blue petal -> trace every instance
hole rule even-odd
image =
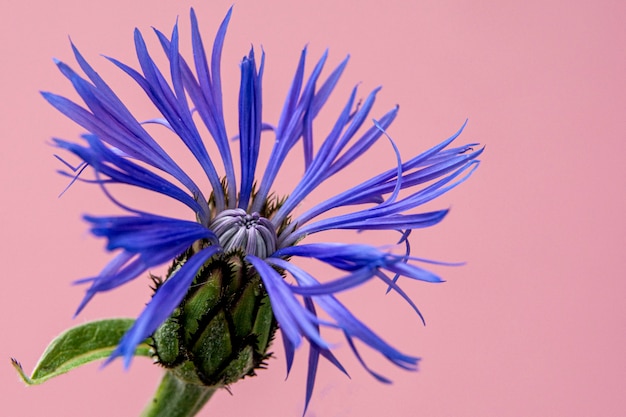
[[[209,72],[207,61],[195,13],[192,7],[191,11],[192,33],[192,42],[195,66],[199,82],[199,88],[207,105],[194,101],[201,116],[215,140],[224,162],[229,193],[229,201],[236,201],[236,184],[233,164],[224,121],[221,84],[221,56],[226,33],[232,12],[232,6],[228,11],[219,28],[214,41],[211,60],[211,71]],[[214,120],[215,129],[210,128],[210,119]]]
[[[334,365],[349,378],[349,376],[345,369],[335,357],[329,349],[324,349],[312,344],[309,346],[309,355],[307,375],[306,389],[305,406],[303,411],[303,415],[306,414],[307,409],[311,399],[315,383],[320,354],[321,355]],[[316,315],[315,307],[311,298],[305,297],[304,299],[305,307],[314,315]]]
[[[468,179],[477,167],[479,162],[471,159],[449,175],[432,184],[425,188],[419,190],[399,201],[387,204],[383,203],[373,207],[313,223],[301,227],[296,231],[287,230],[279,237],[280,246],[289,246],[306,234],[328,229],[330,224],[337,223],[337,228],[341,228],[342,224],[348,225],[350,229],[368,229],[368,222],[372,219],[382,218],[413,209],[434,199],[461,184]],[[328,209],[346,205],[353,204],[355,199],[360,199],[359,193],[374,195],[380,195],[375,186],[367,190],[363,186],[358,186],[332,199],[325,201],[323,209],[319,206],[293,221],[297,224],[301,224]],[[395,189],[396,182],[385,184],[386,191],[389,192]],[[398,227],[390,227],[390,229],[398,229]],[[406,187],[403,181],[402,188]]]
[[[213,45],[211,60],[211,71],[213,76],[212,83],[212,91],[216,108],[218,114],[222,115],[222,101],[221,78],[221,73],[220,66],[222,50],[228,25],[232,14],[232,5],[228,11],[219,28]]]
[[[164,251],[165,252],[176,251],[180,252],[179,248],[187,246],[199,239],[211,239],[217,243],[217,238],[214,233],[199,223],[171,218],[147,214],[139,216],[119,216],[107,217],[85,216],[85,220],[93,224],[91,230],[95,236],[108,238],[107,249],[111,251],[120,248],[132,253],[143,253],[148,250],[156,252]]]
[[[110,261],[103,269],[98,277],[87,278],[75,281],[75,284],[81,284],[91,282],[92,284],[103,277],[111,277],[119,274],[119,272],[135,255],[133,254],[122,252]],[[86,294],[76,310],[75,315],[76,316],[81,312],[86,305],[93,297],[98,292],[96,291],[87,290]],[[136,273],[133,267],[129,268],[127,266],[125,274],[130,275]],[[142,270],[136,274],[144,272]]]
[[[352,351],[357,358],[359,362],[364,368],[369,373],[376,379],[381,383],[390,384],[392,381],[385,377],[369,368],[362,358],[355,345],[353,339],[346,332],[346,338]]]
[[[108,238],[107,246],[108,250],[122,249],[124,251],[110,262],[97,277],[81,280],[77,283],[91,282],[91,285],[79,307],[76,315],[80,312],[96,293],[113,289],[130,281],[146,271],[150,268],[170,261],[183,252],[199,239],[206,239],[217,241],[217,237],[209,230],[198,223],[145,214],[138,216],[110,217],[101,217],[85,216],[85,219],[93,224],[92,233],[97,236]]]
[[[328,177],[333,175],[347,166],[369,149],[380,137],[380,130],[375,126],[371,126],[364,135],[360,138],[343,154],[333,163],[328,172]],[[379,125],[384,129],[385,129],[391,125],[397,115],[399,109],[398,105],[378,120]]]
[[[179,53],[176,59],[179,63],[182,80],[184,87],[202,120],[217,146],[224,165],[228,187],[228,201],[236,201],[236,184],[232,157],[222,111],[222,103],[216,103],[214,99],[210,73],[208,69],[204,52],[196,51],[196,42],[202,43],[201,39],[196,39],[199,35],[197,23],[193,21],[195,15],[192,8],[192,34],[194,45],[194,55],[199,82],[194,76],[188,64]],[[171,42],[163,33],[155,29],[156,34],[166,54],[170,57]],[[222,88],[218,84],[215,88]],[[219,61],[216,66],[219,70]]]
[[[208,259],[219,251],[220,247],[209,247],[195,254],[174,274],[167,279],[158,289],[144,310],[133,325],[123,337],[117,347],[106,362],[108,363],[120,356],[124,356],[124,364],[128,369],[137,345],[141,343],[157,329],[171,314],[175,308],[179,305],[200,268]]]
[[[471,161],[478,157],[483,150],[469,154],[465,153],[466,147],[455,149],[455,153],[444,152],[446,157],[441,159],[439,153],[462,132],[464,125],[459,131],[446,140],[427,151],[403,163],[401,169],[404,174],[401,180],[403,189],[409,188],[435,178],[442,176],[455,169],[463,171]],[[294,219],[294,223],[301,225],[320,215],[334,208],[368,202],[381,201],[381,195],[395,191],[398,169],[390,169],[381,174],[377,175],[366,181],[321,203]],[[434,166],[428,171],[411,172],[411,170],[425,164]],[[371,130],[371,134],[378,138],[382,132],[376,127],[377,133]],[[397,211],[395,213],[418,206],[414,205]],[[295,235],[290,240],[297,239],[301,235]],[[380,126],[385,128],[386,124],[379,122]],[[424,192],[420,190],[413,194]]]
[[[309,404],[312,394],[314,388],[317,371],[319,360],[320,353],[318,347],[317,349],[314,345],[310,345],[308,364],[306,387],[305,404],[303,412],[303,416],[305,414]],[[313,315],[317,316],[314,305],[310,298],[304,298],[305,306]],[[317,327],[317,331],[319,332],[319,327]]]
[[[403,354],[398,351],[385,342],[361,322],[357,319],[332,295],[318,295],[311,297],[336,323],[339,328],[343,330],[348,338],[357,338],[361,340],[372,348],[378,351],[389,360],[396,365],[405,369],[413,369],[417,362],[418,358]],[[265,259],[277,266],[286,270],[294,277],[302,288],[313,288],[321,285],[318,281],[305,271],[294,265],[281,259],[271,258]]]
[[[83,79],[70,68],[62,62],[57,62],[57,65],[64,75],[70,80],[81,97],[93,112],[93,114],[67,99],[51,93],[42,92],[43,97],[59,110],[71,119],[108,143],[122,151],[127,155],[151,165],[172,175],[180,181],[194,194],[201,195],[200,190],[189,177],[150,136],[122,103],[86,62],[79,53],[77,49],[73,46],[78,61],[90,78],[96,83],[96,88]]]
[[[290,286],[291,289],[294,293],[302,295],[311,296],[333,294],[353,288],[363,284],[375,276],[373,269],[369,267],[364,267],[355,271],[344,277],[338,278],[326,283],[308,287]]]
[[[301,94],[297,104],[290,114],[284,114],[281,118],[276,130],[276,139],[269,160],[273,161],[267,165],[254,203],[251,211],[260,211],[271,190],[274,181],[288,153],[302,136],[304,127],[303,122],[306,113],[311,112],[307,117],[314,118],[319,110],[314,110],[315,98],[324,102],[334,87],[345,66],[345,61],[331,74],[325,84],[326,88],[315,94],[315,85],[320,75],[327,58],[327,50],[320,59],[313,70]],[[294,93],[290,90],[289,97]],[[299,64],[302,65],[303,56]],[[304,144],[305,148],[310,145]]]
[[[199,162],[212,185],[217,208],[221,210],[225,208],[225,198],[222,190],[221,181],[204,145],[199,133],[192,119],[183,90],[178,91],[178,97],[170,88],[156,65],[149,54],[144,40],[140,32],[135,29],[135,44],[137,56],[145,78],[142,77],[135,72],[131,72],[129,67],[118,65],[142,86],[154,104],[164,116],[177,134]],[[174,84],[182,88],[180,77],[180,68],[178,62],[177,30],[175,26],[169,55],[171,72]]]
[[[243,60],[241,66],[241,80],[239,100],[239,138],[241,162],[241,183],[238,208],[248,209],[249,200],[252,194],[252,189],[255,177],[254,175],[258,158],[260,141],[262,113],[261,97],[262,97],[261,81],[262,73],[257,74],[253,51],[251,51],[248,57]],[[261,68],[263,67],[264,55],[261,64]]]
[[[201,196],[195,198],[170,182],[151,171],[138,165],[126,158],[119,156],[113,150],[106,147],[98,137],[91,135],[85,137],[91,147],[83,147],[77,144],[58,139],[54,139],[55,144],[59,147],[70,151],[78,156],[97,171],[109,177],[115,182],[132,185],[166,195],[185,204],[201,217],[203,224],[208,224],[208,206]]]
[[[283,107],[276,132],[277,136],[282,137],[287,123],[292,116],[296,108],[302,85],[307,50],[306,46],[302,51],[297,68]]]
[[[320,321],[300,304],[284,281],[282,276],[262,260],[252,255],[247,255],[246,260],[252,264],[261,277],[271,302],[273,312],[284,334],[293,346],[297,348],[300,344],[303,336],[313,343],[323,348],[328,348],[328,344],[322,340],[316,327]]]
[[[406,215],[398,214],[394,214],[383,216],[376,216],[376,213],[372,211],[351,213],[346,215],[333,217],[326,219],[304,226],[298,230],[298,235],[305,235],[327,230],[338,229],[367,230],[386,230],[413,229],[429,227],[438,224],[447,214],[449,210],[441,210],[433,212]]]
[[[278,211],[272,218],[272,222],[276,225],[280,224],[289,213],[312,191],[323,181],[325,169],[332,161],[331,153],[335,142],[339,139],[341,132],[350,119],[350,113],[353,106],[356,94],[356,89],[353,89],[352,93],[348,101],[329,135],[322,145],[314,161],[306,162],[306,170],[305,175]],[[311,128],[305,126],[305,132],[310,132]],[[309,124],[311,123],[310,118],[306,118]]]
[[[282,327],[279,327],[282,335],[283,347],[285,352],[286,364],[286,372],[288,376],[292,368],[295,352],[295,347],[285,332]]]
[[[405,260],[413,258],[382,252],[372,246],[357,244],[325,243],[316,243],[283,248],[276,251],[273,257],[283,257],[298,256],[318,259],[341,270],[352,271],[350,275],[327,284],[321,284],[330,288],[337,286],[337,291],[346,289],[364,282],[368,279],[367,274],[368,269],[371,274],[378,267],[417,280],[434,283],[443,282],[438,276],[428,271],[411,264],[407,264]]]

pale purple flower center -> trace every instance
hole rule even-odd
[[[276,251],[277,247],[277,237],[275,228],[271,222],[256,212],[250,214],[240,208],[228,209],[221,212],[211,221],[209,228],[216,234],[225,253],[238,249],[243,251],[247,254],[256,256],[262,259],[266,258]]]

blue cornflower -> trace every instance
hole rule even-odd
[[[432,200],[465,181],[477,167],[481,149],[474,144],[450,147],[462,130],[427,151],[402,162],[394,143],[398,164],[341,193],[316,204],[303,213],[294,211],[318,186],[347,167],[383,137],[399,111],[397,106],[367,126],[368,117],[380,88],[375,89],[358,105],[356,86],[330,132],[315,150],[312,124],[337,83],[347,63],[347,57],[324,79],[320,76],[328,55],[324,53],[307,80],[304,75],[306,48],[302,51],[278,124],[270,126],[262,118],[262,88],[264,52],[258,65],[253,49],[242,59],[238,111],[237,153],[233,153],[224,120],[220,66],[221,53],[231,10],[217,32],[209,63],[195,14],[191,9],[193,66],[179,54],[179,36],[176,24],[170,37],[154,30],[170,64],[165,72],[154,62],[139,31],[135,29],[134,40],[141,72],[112,58],[107,58],[140,85],[159,113],[148,123],[156,123],[174,132],[194,156],[212,185],[208,196],[144,127],[72,44],[74,55],[86,78],[62,62],[55,62],[82,98],[84,106],[50,92],[41,93],[50,104],[88,131],[79,143],[54,138],[55,145],[80,157],[79,174],[88,166],[96,172],[93,180],[78,178],[78,174],[66,172],[69,177],[98,184],[109,198],[128,213],[120,216],[84,216],[94,235],[107,239],[107,250],[119,252],[97,276],[78,281],[90,284],[78,312],[99,292],[111,290],[164,263],[175,262],[167,279],[159,284],[153,297],[111,356],[123,358],[128,366],[137,345],[153,334],[178,308],[200,270],[213,260],[239,253],[247,266],[259,276],[282,334],[288,369],[303,338],[310,344],[306,402],[310,400],[320,355],[345,372],[320,333],[320,326],[341,330],[357,358],[374,377],[384,382],[389,381],[367,367],[356,348],[356,338],[401,368],[415,369],[419,358],[402,353],[384,341],[350,312],[334,295],[378,278],[420,312],[398,284],[399,276],[434,283],[442,279],[416,264],[429,261],[411,256],[408,237],[412,230],[435,225],[445,217],[448,209],[416,214],[413,209]],[[109,184],[126,184],[158,193],[182,202],[191,210],[189,219],[172,218],[126,206],[109,194]],[[304,243],[306,236],[337,229],[400,231],[399,243],[406,249],[400,256],[385,248],[349,243]],[[304,174],[291,193],[281,199],[273,195],[272,187],[288,155],[299,141],[304,149]],[[339,270],[339,278],[322,283],[297,265],[297,258],[313,258]],[[257,169],[262,132],[274,134],[273,144],[265,140],[263,146],[272,146],[268,165]],[[220,155],[209,155],[204,142],[213,140]],[[203,123],[211,138],[202,138],[196,123]],[[236,176],[234,158],[240,158],[240,174]],[[319,319],[315,308],[322,308],[327,318]],[[221,159],[222,173],[213,161]]]

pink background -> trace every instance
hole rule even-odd
[[[333,65],[349,53],[353,56],[331,106],[337,110],[354,84],[362,81],[361,95],[380,84],[384,85],[375,116],[399,102],[402,111],[390,132],[405,157],[432,145],[455,131],[467,117],[471,120],[461,140],[488,144],[481,168],[468,183],[438,201],[433,207],[453,209],[442,225],[413,235],[416,255],[449,261],[468,260],[467,267],[437,269],[448,281],[437,287],[406,282],[404,287],[424,312],[428,325],[423,328],[406,305],[374,283],[346,296],[344,301],[394,345],[423,357],[420,373],[403,372],[368,353],[370,364],[395,381],[390,387],[379,384],[362,370],[345,345],[338,350],[353,379],[349,380],[324,364],[308,416],[626,416],[626,314],[623,298],[626,293],[624,119],[626,104],[626,9],[622,1],[428,1],[242,1],[236,3],[223,59],[229,130],[233,131],[239,61],[252,43],[268,52],[264,84],[266,120],[276,120],[302,45],[309,44],[311,61],[329,46]],[[84,288],[70,286],[71,280],[97,273],[109,257],[103,252],[103,242],[89,237],[82,213],[110,214],[110,207],[98,189],[80,184],[57,200],[67,181],[53,172],[60,167],[47,143],[53,135],[72,139],[81,131],[44,102],[37,90],[49,90],[73,96],[71,88],[51,63],[52,56],[73,63],[67,38],[69,34],[88,58],[142,115],[151,115],[134,97],[137,89],[98,54],[109,54],[133,65],[132,28],[141,27],[156,52],[150,25],[168,32],[178,14],[184,39],[188,40],[188,1],[2,1],[0,86],[2,213],[0,317],[0,414],[4,416],[137,416],[158,382],[159,369],[137,359],[130,372],[123,372],[119,362],[101,371],[96,363],[37,387],[25,388],[12,370],[8,357],[17,356],[29,372],[50,339],[67,327],[96,318],[136,315],[150,296],[143,278],[121,290],[97,297],[79,318],[71,320]],[[279,344],[268,371],[217,394],[201,416],[301,416],[307,351],[300,352],[292,375],[286,382],[283,352]],[[206,39],[211,39],[231,0],[195,3]],[[387,146],[376,156],[390,166],[394,157]],[[297,176],[302,170],[296,163],[291,174]]]

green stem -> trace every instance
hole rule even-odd
[[[153,398],[147,405],[140,417],[191,417],[196,415],[208,401],[216,390],[216,388],[186,383],[175,376],[167,370]]]

